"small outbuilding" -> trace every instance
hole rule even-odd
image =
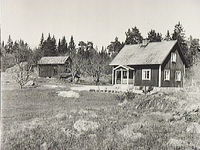
[[[38,67],[39,77],[51,77],[58,76],[62,73],[66,73],[71,71],[72,60],[71,59],[69,56],[54,56],[52,57],[42,57],[38,62]]]
[[[171,41],[153,42],[149,43],[146,41],[141,44],[129,45],[125,45],[123,48],[114,59],[110,64],[113,67],[112,72],[112,84],[116,85],[116,84],[120,85],[124,84],[138,86],[143,86],[166,87],[183,87],[183,83],[185,72],[185,67],[187,67],[186,61],[180,47],[176,41]]]

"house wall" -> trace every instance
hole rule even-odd
[[[66,62],[64,63],[66,64],[39,64],[38,66],[39,76],[42,77],[51,77],[56,76],[62,73],[67,72],[71,72],[72,62],[71,58],[68,58]]]
[[[60,72],[61,72],[63,67],[60,65],[55,64],[51,65],[45,65],[41,64],[40,66],[39,64],[39,76],[42,77],[51,77],[55,76]]]
[[[164,87],[183,87],[184,71],[184,64],[181,58],[180,54],[178,50],[179,47],[176,45],[175,45],[171,52],[168,56],[164,62],[161,67],[161,86]],[[170,80],[168,81],[164,81],[164,71],[165,69],[169,69],[170,71]],[[175,72],[177,71],[181,71],[181,81],[175,81]],[[172,64],[171,59],[171,53],[174,52],[176,53],[176,61],[175,63],[173,62]]]
[[[130,66],[135,69],[135,84],[133,85],[138,86],[153,86],[157,87],[158,85],[158,79],[159,71],[158,73],[159,67],[159,65],[142,65],[138,66]],[[142,80],[142,69],[151,69],[151,80]]]
[[[65,64],[49,64],[51,65],[47,64],[49,65],[43,64],[39,64],[41,65],[38,65],[39,72],[39,76],[42,77],[51,77],[59,75],[61,73],[63,73],[67,71],[67,68],[68,70],[70,66],[69,66]]]

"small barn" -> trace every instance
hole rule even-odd
[[[149,43],[146,41],[141,44],[131,45],[125,45],[122,49],[110,64],[112,67],[112,84],[116,85],[116,84],[120,85],[124,84],[138,86],[144,86],[165,87],[183,87],[183,84],[185,72],[185,67],[187,67],[185,59],[181,51],[181,49],[177,42],[178,41],[171,41],[153,42]]]
[[[52,57],[42,57],[38,62],[38,68],[39,76],[42,77],[52,77],[60,75],[61,73],[65,73],[70,72],[71,68],[72,62],[71,58],[68,56],[54,56]]]

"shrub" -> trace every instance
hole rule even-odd
[[[147,110],[162,111],[168,111],[176,109],[178,103],[177,102],[177,98],[173,96],[169,95],[165,93],[157,92],[159,93],[156,93],[149,95],[142,96],[138,99],[137,99],[134,101],[136,108],[141,110],[143,109]]]
[[[136,94],[134,92],[128,91],[124,93],[126,99],[129,100],[133,100],[134,99]]]
[[[153,86],[143,86],[142,90],[144,94],[146,94],[152,91],[153,90]]]
[[[125,98],[124,94],[117,94],[116,96],[116,100],[120,102],[120,103],[124,101],[125,99]]]
[[[125,99],[129,101],[134,99],[136,94],[134,92],[130,91],[127,91],[121,94],[116,96],[116,98],[119,102],[123,102]]]

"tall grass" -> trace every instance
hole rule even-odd
[[[43,116],[36,116],[33,118],[18,122],[18,124],[12,124],[3,132],[2,149],[50,149],[54,150],[67,149],[79,150],[80,149],[97,149],[101,150],[110,149],[120,149],[148,150],[146,149],[155,150],[182,149],[194,149],[200,146],[200,134],[192,134],[185,131],[190,121],[181,120],[172,120],[173,114],[178,108],[177,97],[172,94],[170,95],[166,93],[158,93],[151,95],[138,95],[127,93],[123,96],[129,101],[123,106],[118,106],[118,101],[115,101],[116,97],[111,94],[82,92],[80,99],[74,100],[68,100],[58,97],[52,93],[52,98],[50,101],[46,100],[45,103],[51,102],[54,106],[54,114]],[[99,125],[97,129],[79,132],[74,127],[74,123],[79,119],[91,121],[98,123]],[[118,134],[125,129],[128,129],[128,133],[142,133],[141,137],[133,139]],[[179,143],[171,143],[168,141],[175,141],[181,140],[187,143],[180,146]],[[22,92],[18,98],[24,96]],[[39,94],[45,96],[44,92]],[[29,97],[29,93],[24,94]],[[63,108],[67,106],[67,110]],[[198,117],[196,121],[200,121]],[[51,93],[52,91],[45,91]],[[42,101],[40,105],[44,104]],[[137,123],[139,126],[135,127]]]

